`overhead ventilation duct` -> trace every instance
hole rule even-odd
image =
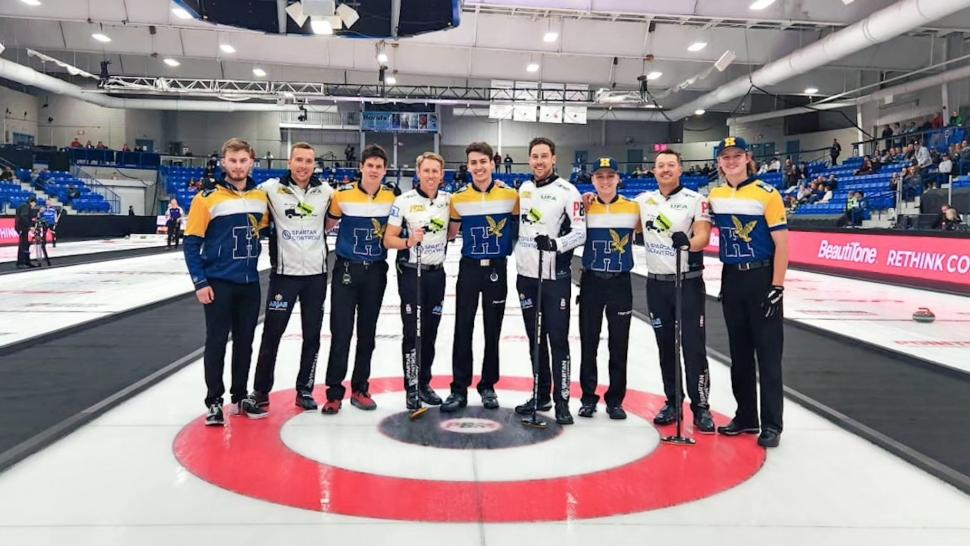
[[[970,0],[904,0],[876,12],[864,19],[767,65],[745,77],[739,78],[669,112],[668,116],[675,120],[689,116],[697,109],[708,109],[745,95],[753,84],[759,87],[771,86],[822,66],[925,25],[970,6]]]

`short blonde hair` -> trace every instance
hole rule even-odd
[[[292,144],[290,155],[292,155],[294,151],[298,149],[302,149],[309,150],[315,153],[314,147],[306,142],[303,141]]]
[[[416,162],[417,168],[420,170],[422,163],[426,160],[430,159],[436,161],[441,165],[442,171],[445,169],[445,163],[444,158],[440,155],[436,153],[432,152],[425,152],[417,157]]]
[[[229,139],[223,144],[221,152],[223,157],[229,152],[247,151],[252,159],[255,159],[255,150],[248,142],[242,139],[233,137]]]

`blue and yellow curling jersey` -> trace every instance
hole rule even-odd
[[[389,213],[395,198],[393,191],[382,185],[374,195],[368,194],[358,182],[343,187],[333,194],[328,214],[332,218],[341,219],[337,235],[336,252],[338,257],[353,262],[372,262],[386,260],[387,253],[382,241]]]
[[[452,196],[450,213],[452,222],[461,222],[462,246],[462,256],[477,260],[506,258],[511,254],[514,240],[517,234],[518,194],[515,189],[507,187],[499,187],[493,181],[485,192],[481,191],[472,184],[468,184]]]
[[[772,231],[787,229],[786,213],[784,205],[779,193],[776,189],[753,176],[733,189],[729,184],[712,189],[708,198],[714,216],[715,224],[719,229],[719,251],[721,261],[726,264],[737,264],[769,260],[773,258],[775,246],[771,235]]]
[[[639,208],[638,203],[618,195],[609,203],[604,203],[597,196],[586,212],[586,238],[582,261],[584,269],[593,271],[617,273],[630,271],[633,267],[633,246],[634,232],[639,229]]]

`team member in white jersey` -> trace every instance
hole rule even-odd
[[[301,307],[302,346],[299,370],[296,381],[296,405],[305,410],[316,410],[317,405],[312,395],[319,349],[327,280],[327,246],[325,228],[326,215],[333,191],[329,185],[321,183],[314,175],[315,151],[308,143],[293,144],[288,162],[289,171],[282,177],[268,180],[258,187],[267,193],[272,226],[270,242],[271,273],[266,308],[264,327],[255,372],[253,397],[261,407],[269,406],[269,394],[273,388],[275,367],[279,346],[297,299]]]
[[[673,150],[657,153],[654,170],[659,186],[658,190],[643,193],[636,198],[640,211],[648,271],[647,280],[647,304],[659,351],[661,371],[667,403],[654,419],[655,424],[666,425],[675,422],[679,409],[673,403],[678,399],[675,383],[675,289],[677,249],[682,249],[682,343],[687,389],[690,398],[694,425],[697,431],[710,434],[716,429],[709,410],[709,377],[705,336],[705,288],[703,280],[703,249],[710,243],[711,223],[708,201],[703,196],[681,185],[682,166],[679,154]]]
[[[551,410],[550,392],[553,382],[552,398],[555,402],[556,421],[560,424],[571,424],[573,420],[568,407],[570,383],[570,357],[568,334],[570,317],[571,267],[572,250],[585,242],[586,235],[585,216],[583,201],[576,187],[556,174],[555,144],[549,139],[538,137],[529,143],[529,163],[534,177],[519,187],[520,217],[520,233],[514,250],[518,270],[517,285],[524,321],[530,344],[539,343],[539,362],[532,362],[538,370],[538,400],[530,400],[514,409],[518,414],[529,414],[535,406],[541,411]],[[539,340],[534,339],[539,275],[542,279],[543,330]],[[539,252],[543,253],[543,272],[538,268]],[[550,372],[550,345],[552,368]]]
[[[445,288],[444,262],[447,245],[451,195],[439,189],[443,181],[444,159],[436,153],[426,152],[418,158],[417,165],[420,182],[418,187],[397,197],[390,211],[383,244],[389,249],[397,249],[398,286],[401,303],[401,314],[403,325],[402,349],[407,407],[413,410],[419,408],[421,402],[431,405],[439,405],[443,402],[430,386],[432,365],[435,354],[435,341],[441,317]],[[417,360],[416,341],[416,319],[421,319],[422,335],[417,390],[408,384],[407,366]],[[421,317],[417,317],[418,298],[417,289],[417,267],[421,267]],[[421,263],[416,262],[418,250],[421,254]]]

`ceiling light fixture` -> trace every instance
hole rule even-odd
[[[20,1],[28,6],[34,7],[42,5],[40,4],[42,3],[38,0],[22,0]]]
[[[663,73],[659,71],[654,71],[647,74],[647,80],[655,80],[659,78],[663,75]]]
[[[180,62],[174,59],[170,58],[165,58],[163,61],[165,64],[171,67],[176,67],[180,66]]]
[[[749,7],[749,9],[754,10],[761,10],[766,8],[773,4],[776,0],[755,0]]]
[[[104,34],[99,32],[92,34],[92,38],[100,42],[105,43],[111,42],[111,38]]]
[[[334,32],[334,28],[331,22],[328,18],[315,19],[315,18],[311,20],[310,24],[312,32],[316,35],[332,35]]]
[[[193,18],[191,14],[182,7],[177,6],[173,7],[171,11],[173,15],[179,19],[185,20]]]
[[[263,69],[259,67],[255,67],[252,71],[255,76],[258,77],[265,77],[267,74]]]
[[[805,95],[806,94],[811,95],[817,94],[819,91],[819,89],[814,87],[809,87],[804,90]]]
[[[236,52],[236,49],[231,45],[227,43],[223,43],[219,46],[221,51],[227,54],[232,54]]]
[[[391,75],[388,75],[385,79],[385,83],[388,85],[396,85],[397,81],[395,76]]]
[[[690,44],[686,49],[690,52],[697,52],[702,50],[708,46],[707,42],[701,41],[697,41]]]
[[[696,110],[695,110],[694,114],[698,116],[704,115],[706,111],[703,109],[698,109]]]
[[[538,63],[534,62],[530,62],[527,66],[526,68],[527,72],[533,73],[538,72],[540,66]]]
[[[389,58],[386,52],[386,43],[382,40],[377,43],[377,52],[376,59],[380,65],[385,65],[389,62]]]
[[[552,43],[557,41],[559,37],[559,33],[555,31],[548,31],[544,34],[543,41],[547,43]]]

